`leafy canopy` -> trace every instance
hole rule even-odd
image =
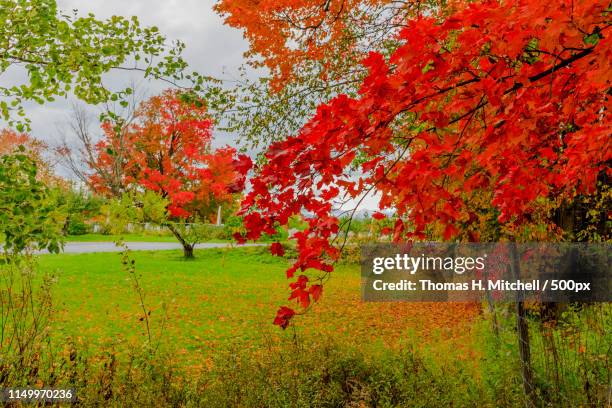
[[[451,15],[422,15],[405,20],[400,45],[389,58],[373,51],[363,63],[369,71],[355,98],[343,94],[318,107],[316,115],[296,134],[271,145],[252,182],[252,189],[242,205],[247,232],[241,239],[255,239],[298,214],[306,219],[310,227],[294,235],[300,255],[287,273],[289,279],[300,273],[291,285],[291,297],[305,308],[320,296],[322,283],[340,253],[333,244],[340,229],[338,218],[333,215],[334,204],[350,198],[358,202],[374,191],[380,195],[379,209],[393,209],[396,215],[391,233],[396,241],[435,236],[445,239],[479,240],[483,224],[493,223],[500,236],[515,239],[531,225],[545,223],[540,238],[554,239],[559,236],[547,213],[581,195],[594,193],[599,179],[610,176],[609,162],[612,157],[609,122],[611,73],[609,63],[611,56],[609,1],[566,0],[545,3],[538,0],[468,2]],[[282,307],[275,322],[284,327],[295,311]],[[278,245],[271,249],[279,255]]]
[[[247,165],[237,166],[239,162],[235,160],[235,150],[229,147],[212,149],[212,121],[202,100],[197,104],[185,102],[178,91],[169,90],[158,96],[154,96],[142,103],[136,115],[137,120],[121,134],[112,131],[108,122],[104,122],[105,137],[97,145],[97,169],[106,169],[111,174],[116,166],[122,168],[120,181],[126,190],[140,188],[156,192],[168,201],[168,211],[172,217],[185,219],[197,213],[205,218],[217,209],[217,204],[232,200],[232,194],[242,190],[244,182],[244,170],[249,164],[247,156],[240,156]],[[91,177],[91,184],[97,191],[108,194],[112,192],[108,180],[97,171]],[[121,160],[117,163],[116,156],[121,153]]]
[[[27,73],[27,79],[10,86],[0,86],[0,116],[22,131],[25,122],[14,117],[24,116],[23,101],[32,100],[41,104],[72,92],[80,99],[93,104],[111,100],[121,100],[131,92],[130,88],[114,92],[105,87],[102,80],[103,74],[114,69],[142,72],[145,77],[160,79],[176,84],[187,80],[195,91],[199,91],[207,79],[196,73],[186,72],[187,64],[181,56],[184,46],[182,42],[169,43],[156,27],[141,27],[136,17],[127,18],[114,16],[106,20],[97,20],[93,14],[82,17],[60,13],[55,0],[0,0],[0,76],[7,75],[8,70],[20,67]]]
[[[318,105],[341,93],[354,96],[368,70],[359,63],[372,50],[388,56],[400,43],[398,35],[408,17],[438,10],[446,1],[431,0],[421,1],[365,0],[267,0],[263,1],[243,0],[221,0],[214,8],[224,17],[226,24],[242,30],[250,45],[247,55],[247,64],[233,90],[233,108],[226,111],[226,130],[239,134],[242,145],[256,148],[298,131],[304,125],[304,120],[314,114]],[[254,80],[248,74],[248,68],[255,67],[267,73]]]
[[[243,191],[246,171],[251,167],[250,159],[244,155],[236,156],[236,150],[230,147],[212,149],[212,121],[203,102],[199,99],[194,103],[185,101],[180,92],[168,90],[143,102],[136,113],[136,121],[119,132],[114,132],[108,123],[104,123],[105,137],[96,147],[98,152],[90,184],[99,192],[112,196],[117,191],[152,191],[167,202],[168,219],[165,223],[184,246],[194,244],[186,241],[186,237],[193,235],[185,225],[213,221],[219,206],[232,208],[239,192]],[[122,187],[116,188],[118,182]]]

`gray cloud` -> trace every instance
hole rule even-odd
[[[132,16],[137,15],[142,25],[149,26],[155,25],[170,39],[178,39],[184,41],[187,45],[185,57],[192,67],[201,73],[218,76],[224,67],[230,70],[235,70],[242,62],[242,55],[248,46],[240,31],[223,25],[223,19],[213,11],[214,1],[190,0],[133,0],[129,1],[121,0],[94,1],[70,0],[58,0],[58,6],[62,9],[68,11],[75,8],[82,14],[92,12],[99,18],[105,18],[115,15]]]

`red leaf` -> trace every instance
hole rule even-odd
[[[386,218],[386,215],[380,212],[374,212],[371,217],[377,220],[381,220]]]
[[[459,230],[452,224],[448,224],[445,229],[444,232],[443,237],[444,235],[444,240],[449,240],[455,236],[459,233]]]
[[[242,234],[238,232],[235,232],[233,235],[233,239],[239,243],[242,244],[246,243],[246,240]]]
[[[244,175],[245,174],[251,169],[253,164],[251,159],[248,155],[240,154],[236,160],[234,162],[234,166],[239,173]]]
[[[270,251],[272,254],[273,255],[281,257],[284,255],[285,251],[281,243],[277,242],[273,242],[270,247]]]
[[[316,285],[312,285],[309,289],[310,294],[312,295],[313,299],[315,302],[318,301],[321,295],[323,290],[323,286],[318,284],[314,284]]]
[[[288,325],[291,319],[295,314],[295,312],[293,309],[283,306],[281,307],[280,307],[275,318],[273,322],[273,324],[280,326],[284,330]]]

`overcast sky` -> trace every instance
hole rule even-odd
[[[244,63],[242,57],[248,46],[240,31],[223,25],[223,19],[212,10],[214,0],[205,0],[58,0],[58,7],[67,13],[76,8],[81,16],[91,12],[101,19],[116,15],[128,16],[137,15],[142,26],[156,25],[169,40],[179,39],[186,43],[184,58],[190,65],[191,69],[205,75],[210,75],[224,79],[231,79],[237,77],[237,68]],[[26,103],[26,112],[32,123],[32,135],[37,138],[52,142],[58,138],[58,129],[67,119],[71,104],[75,102],[74,98],[59,98],[56,102],[40,105],[33,103]],[[168,86],[161,83],[142,81],[142,74],[119,72],[105,76],[105,85],[112,89],[120,89],[129,85],[132,80],[137,81],[139,87],[151,95],[157,93]],[[22,73],[12,71],[3,76],[3,82],[22,79]],[[231,143],[232,135],[216,134],[216,145]],[[98,112],[94,107],[91,112]]]

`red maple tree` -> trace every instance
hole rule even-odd
[[[98,153],[96,167],[103,169],[109,174],[121,174],[121,182],[125,189],[144,189],[154,191],[169,202],[167,208],[171,222],[166,225],[182,244],[187,258],[193,256],[193,244],[187,241],[176,224],[209,221],[216,213],[218,206],[231,203],[244,187],[245,175],[251,165],[250,159],[244,155],[237,156],[235,149],[228,147],[212,149],[212,122],[202,101],[186,101],[178,91],[167,90],[159,96],[155,96],[142,103],[137,113],[137,120],[118,138],[117,132],[105,131],[106,136],[97,146]],[[97,173],[91,177],[91,183],[98,192],[110,192],[106,179]],[[122,156],[121,160],[116,160],[119,152]],[[112,168],[119,166],[120,170]]]
[[[341,95],[318,107],[316,115],[298,133],[270,146],[264,163],[257,168],[250,192],[242,204],[247,233],[238,239],[256,239],[263,233],[272,233],[277,225],[286,225],[291,216],[304,217],[309,228],[294,235],[298,250],[297,261],[287,270],[287,278],[299,277],[291,284],[291,297],[306,308],[321,295],[321,283],[340,254],[333,242],[340,228],[338,218],[333,215],[333,199],[349,197],[357,201],[374,191],[380,195],[379,209],[395,209],[394,240],[423,239],[435,231],[440,238],[477,241],[484,222],[494,222],[501,238],[520,239],[530,225],[545,225],[542,235],[525,238],[558,238],[559,228],[548,215],[580,196],[595,192],[598,181],[610,176],[609,162],[612,157],[609,116],[610,108],[611,55],[609,2],[604,0],[543,2],[536,0],[466,2],[451,15],[421,15],[403,22],[402,43],[388,58],[373,52],[362,63],[370,69],[356,97]],[[274,322],[284,328],[296,311],[282,306]],[[309,278],[303,272],[312,269],[322,271],[321,275]]]

